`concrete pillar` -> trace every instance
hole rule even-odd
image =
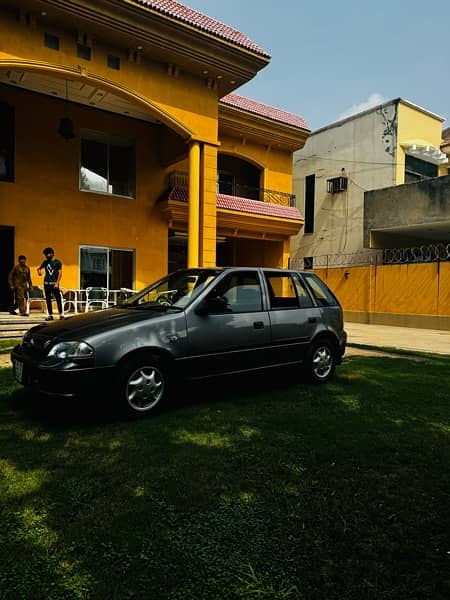
[[[216,233],[217,227],[216,223],[217,203],[217,147],[213,145],[203,144],[200,161],[201,165],[200,215],[200,239],[199,262],[200,266],[208,267],[212,267],[216,266]]]
[[[188,201],[188,247],[187,264],[188,268],[199,267],[199,238],[200,216],[200,144],[196,141],[190,142],[189,153],[189,172]]]

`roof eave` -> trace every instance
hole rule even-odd
[[[309,130],[291,125],[278,120],[272,119],[244,109],[224,104],[219,102],[219,131],[223,131],[243,138],[248,137],[264,143],[268,146],[276,147],[293,152],[302,148],[310,134]]]
[[[243,47],[237,44],[147,7],[128,0],[41,0],[40,5],[45,4],[72,17],[75,21],[84,20],[86,28],[92,29],[93,25],[102,28],[105,34],[118,35],[138,43],[144,47],[143,53],[152,59],[167,64],[172,64],[196,76],[210,79],[221,95],[231,92],[250,80],[270,62],[270,56]]]

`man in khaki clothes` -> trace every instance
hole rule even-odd
[[[32,287],[32,283],[30,269],[26,264],[26,258],[23,254],[18,257],[19,263],[14,267],[9,274],[8,280],[9,286],[15,297],[15,302],[18,306],[19,310],[21,316],[28,316],[26,303],[27,299],[28,289]],[[11,314],[17,314],[13,308],[11,310]]]

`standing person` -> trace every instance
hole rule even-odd
[[[44,280],[45,297],[48,311],[47,321],[51,321],[54,319],[53,315],[52,298],[54,297],[56,301],[60,319],[64,319],[64,317],[62,302],[62,295],[59,286],[62,274],[62,264],[60,260],[54,258],[54,251],[51,247],[47,247],[42,251],[46,258],[37,270],[40,277],[43,269],[45,271]]]
[[[26,264],[26,257],[23,255],[18,255],[18,264],[13,267],[9,274],[8,279],[9,286],[14,296],[14,302],[10,312],[12,314],[16,314],[15,307],[17,304],[21,316],[29,316],[27,312],[27,300],[28,290],[32,287],[31,274],[30,269]]]

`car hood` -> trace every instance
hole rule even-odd
[[[165,313],[159,310],[127,308],[112,308],[110,309],[75,315],[64,320],[43,323],[32,328],[32,332],[51,338],[55,337],[62,339],[82,339],[90,336],[99,334],[112,328],[123,327],[145,321],[147,322],[152,319],[165,320],[169,320],[179,313],[169,309]]]

